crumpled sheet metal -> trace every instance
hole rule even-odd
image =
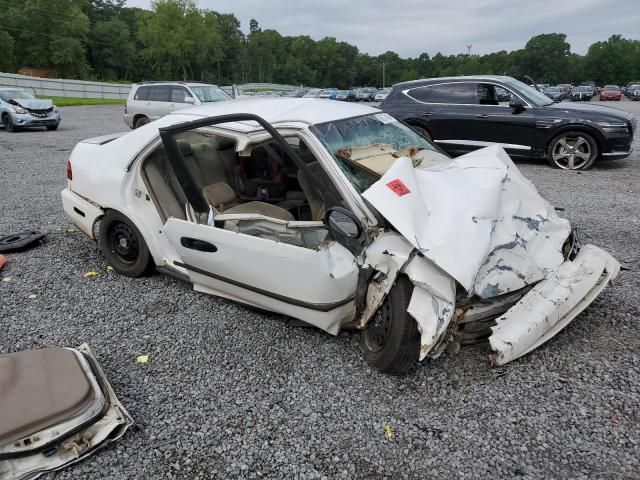
[[[521,174],[503,149],[496,145],[467,154],[452,160],[431,161],[415,168],[408,157],[399,158],[381,178],[362,195],[415,247],[426,257],[459,282],[471,296],[476,294],[482,298],[491,298],[523,287],[544,278],[546,273],[563,263],[562,247],[571,230],[568,221],[559,217],[552,206],[541,197],[533,185]]]
[[[491,328],[493,332],[489,339],[494,354],[490,356],[491,364],[502,365],[522,356],[536,348],[557,334],[593,301],[612,279],[619,273],[620,265],[610,254],[593,245],[584,245],[573,261],[566,262],[540,282],[515,305],[497,320],[497,325]]]
[[[359,321],[360,326],[364,326],[377,310],[393,285],[398,274],[403,273],[407,275],[414,286],[413,293],[408,308],[408,313],[416,320],[421,336],[420,360],[423,360],[437,343],[451,321],[455,305],[455,280],[439,268],[431,261],[424,257],[411,254],[414,248],[405,238],[393,232],[382,232],[367,250],[364,263],[383,275],[382,279],[370,283],[367,292],[366,307]]]

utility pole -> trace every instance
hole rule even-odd
[[[385,73],[386,75],[385,67],[385,63],[383,60],[382,65],[382,88],[385,88]]]

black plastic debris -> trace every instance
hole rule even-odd
[[[45,238],[45,234],[37,231],[25,231],[22,232],[6,236],[0,238],[0,253],[5,253],[20,252],[32,247],[42,242]]]

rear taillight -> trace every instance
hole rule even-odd
[[[69,181],[73,180],[72,179],[72,169],[70,161],[67,161],[66,168],[66,176]]]

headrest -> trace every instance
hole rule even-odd
[[[232,207],[238,202],[238,198],[232,188],[227,184],[223,182],[215,182],[217,183],[203,187],[203,196],[208,203],[218,210],[223,211],[225,207]]]
[[[213,146],[210,143],[206,142],[202,142],[200,143],[196,143],[191,145],[191,148],[194,153],[197,154],[207,151],[208,152],[213,150]]]
[[[180,150],[183,156],[193,155],[192,154],[192,149],[191,145],[188,141],[178,139],[180,140],[177,140],[178,147]]]

